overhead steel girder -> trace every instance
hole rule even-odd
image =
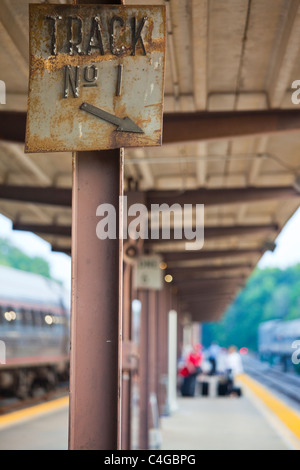
[[[0,140],[8,141],[16,143],[20,143],[25,144],[25,137],[26,123],[27,113],[23,112],[1,111],[0,114]]]
[[[0,185],[0,199],[28,203],[34,203],[50,205],[67,207],[71,208],[72,204],[72,188],[48,187],[27,186],[13,185]]]
[[[265,201],[275,199],[290,199],[298,197],[300,200],[300,194],[292,186],[286,187],[259,187],[223,189],[205,189],[189,190],[184,192],[168,191],[149,191],[145,193],[147,204],[149,208],[154,204],[165,204],[171,205],[176,203],[182,206],[185,204],[203,204],[207,206],[228,204],[235,203],[243,203]],[[0,199],[58,206],[71,207],[72,203],[72,188],[13,185],[0,184]],[[126,194],[130,203],[139,202],[134,200],[131,191]]]
[[[219,266],[197,267],[184,267],[180,268],[178,267],[169,269],[168,272],[173,276],[174,280],[178,282],[182,280],[188,279],[193,280],[200,280],[204,278],[209,274],[212,278],[217,278],[222,274],[231,273],[232,271],[236,272],[249,273],[253,270],[253,266],[248,264],[240,264],[242,265],[224,266]]]
[[[214,298],[227,299],[234,299],[241,288],[242,287],[235,285],[227,287],[223,287],[219,289],[215,289],[211,288],[207,289],[201,289],[198,293],[198,289],[194,288],[193,290],[187,290],[183,289],[178,293],[178,297],[179,301],[184,300],[188,300],[189,298],[197,300],[203,296],[204,299],[210,299],[214,296]]]
[[[195,294],[186,295],[182,295],[178,296],[178,300],[184,304],[188,303],[192,303],[206,301],[212,301],[216,299],[221,299],[225,301],[233,301],[235,297],[235,294],[228,294],[224,293],[222,294],[208,293],[207,295],[203,294],[199,294],[195,293]]]
[[[70,248],[66,247],[63,247],[52,245],[51,250],[52,252],[57,253],[61,253],[65,254],[69,256],[71,256],[71,246]]]
[[[147,191],[147,202],[149,209],[152,204],[166,204],[170,205],[175,204],[179,204],[182,206],[185,204],[195,205],[196,204],[203,204],[206,206],[246,203],[280,199],[300,198],[300,193],[294,188],[289,186],[287,187],[260,187],[212,189],[204,189],[188,190],[183,192],[177,191]]]
[[[205,238],[210,238],[208,239],[230,236],[256,235],[272,232],[278,232],[280,227],[276,224],[262,224],[260,225],[244,225],[230,226],[210,227],[206,227],[204,231],[205,235]]]
[[[214,292],[224,292],[232,289],[237,290],[240,288],[244,287],[245,283],[247,279],[241,276],[240,277],[230,278],[206,278],[195,280],[194,279],[180,280],[177,284],[174,280],[174,284],[178,287],[178,292],[179,296],[185,294],[206,293],[209,291]]]
[[[231,236],[251,235],[258,234],[265,234],[271,232],[277,232],[279,228],[276,224],[271,225],[258,225],[214,227],[209,227],[205,229],[205,237],[210,239]],[[13,225],[13,229],[16,230],[28,231],[48,235],[54,235],[66,237],[71,237],[71,226],[61,225],[33,224],[15,223]],[[149,244],[165,242],[170,242],[191,241],[186,239],[179,240],[174,238],[174,230],[171,230],[170,237],[169,239],[144,240]]]
[[[239,279],[227,279],[227,282],[221,281],[219,283],[217,279],[202,279],[202,284],[194,280],[185,282],[183,281],[177,284],[174,280],[173,284],[177,287],[179,296],[186,295],[207,295],[208,293],[225,294],[234,292],[238,291],[240,287],[244,286],[246,279],[239,277]]]
[[[225,303],[217,306],[211,307],[212,308],[201,306],[201,308],[189,308],[185,310],[191,315],[192,321],[196,322],[205,323],[214,323],[219,321],[222,317],[229,306],[230,304]]]
[[[71,226],[62,225],[30,224],[18,223],[14,223],[13,226],[13,230],[27,231],[30,232],[37,233],[43,235],[49,235],[65,237],[71,237]]]
[[[200,308],[205,306],[206,310],[211,309],[217,306],[223,305],[227,305],[231,304],[234,300],[227,298],[220,298],[222,297],[211,300],[210,299],[201,301],[202,300],[196,301],[198,300],[187,301],[181,302],[181,306],[184,306],[185,308],[189,307],[192,311],[199,307]]]
[[[211,306],[216,302],[228,304],[234,302],[235,298],[233,295],[232,297],[226,296],[220,296],[215,298],[209,297],[199,298],[201,297],[195,297],[190,300],[186,297],[179,297],[178,300],[179,304],[180,302],[180,306],[185,306],[189,305],[191,307],[201,303],[204,304],[211,304]]]
[[[219,296],[226,295],[231,295],[235,296],[238,291],[244,286],[247,279],[243,278],[239,278],[238,280],[231,279],[231,282],[224,283],[224,282],[219,283],[215,281],[208,281],[201,283],[193,281],[185,284],[181,282],[177,287],[178,291],[178,296],[180,297],[203,296],[201,295],[208,296],[212,294]]]
[[[219,287],[221,288],[212,288],[204,290],[204,289],[200,290],[199,292],[196,290],[192,292],[181,290],[178,293],[178,299],[181,300],[193,299],[206,298],[210,299],[211,298],[235,298],[236,294],[240,287],[234,285],[227,288]]]
[[[222,301],[224,302],[217,302],[213,304],[207,303],[199,303],[199,306],[198,304],[190,305],[187,304],[185,308],[186,311],[190,311],[197,314],[199,312],[200,315],[205,312],[205,315],[209,310],[212,313],[220,308],[225,312],[227,307],[229,307],[230,303],[231,302]]]
[[[191,301],[187,298],[183,298],[185,299],[179,298],[178,300],[182,308],[188,308],[186,307],[192,308],[197,306],[198,305],[209,305],[209,307],[213,307],[216,303],[221,304],[221,303],[228,304],[235,302],[233,297],[228,297],[222,296],[224,297],[212,298],[213,297],[207,298],[199,298],[195,298]]]
[[[163,140],[164,144],[192,141],[210,141],[220,139],[275,134],[295,131],[299,131],[300,127],[300,114],[299,110],[288,110],[274,109],[266,111],[244,111],[222,112],[173,113],[164,115]]]
[[[279,226],[276,224],[264,224],[260,225],[241,225],[209,227],[205,227],[204,231],[204,235],[205,239],[211,239],[227,237],[238,236],[250,236],[254,235],[267,234],[271,232],[277,233],[279,230]],[[149,230],[148,237],[145,241],[146,244],[152,244],[176,242],[180,242],[184,241],[187,242],[192,241],[185,238],[184,230],[182,231],[182,239],[175,238],[175,232],[172,227],[170,230],[170,236],[167,238],[162,238],[161,229],[157,239],[151,239],[151,230]]]
[[[217,299],[213,300],[187,302],[184,302],[183,306],[188,309],[189,308],[193,310],[197,309],[197,308],[201,309],[202,308],[208,309],[212,309],[217,306],[225,305],[226,306],[231,304],[233,302],[229,299]]]
[[[261,234],[265,234],[271,232],[278,232],[279,228],[275,223],[271,225],[251,225],[215,227],[209,227],[205,229],[205,237],[210,239],[223,237],[248,235]],[[71,237],[71,226],[61,225],[35,224],[13,223],[13,229],[16,230],[28,231],[48,235],[54,235],[66,237]],[[153,240],[146,240],[144,241],[151,244],[155,243],[170,242],[191,241],[184,238],[180,240],[174,238],[174,230],[171,229],[169,239],[163,239],[161,238]],[[149,238],[151,238],[151,233],[149,233]]]
[[[164,114],[163,139],[163,144],[191,141],[206,141],[238,137],[255,136],[291,132],[300,130],[300,114],[299,110],[290,110],[274,109],[266,111],[248,111],[214,112],[176,113],[170,113]],[[8,141],[25,143],[26,113],[22,112],[0,111],[0,139]]]
[[[167,263],[178,262],[195,261],[200,261],[209,259],[228,258],[236,257],[249,256],[258,256],[256,257],[263,256],[264,250],[254,249],[237,249],[235,250],[231,249],[226,250],[201,250],[196,252],[194,251],[162,252],[164,260]]]
[[[185,266],[181,267],[182,266],[175,266],[169,269],[173,275],[180,274],[183,272],[186,272],[194,274],[204,274],[208,272],[219,271],[230,271],[240,269],[252,269],[253,265],[249,263],[238,263],[234,264],[213,265],[205,266],[193,266],[189,267]]]

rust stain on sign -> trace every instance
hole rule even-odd
[[[162,145],[162,127],[166,37],[166,23],[165,6],[152,6],[50,5],[39,5],[31,4],[30,9],[30,77],[25,152],[47,152],[101,150],[125,147],[138,147]]]

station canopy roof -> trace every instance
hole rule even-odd
[[[246,281],[267,248],[272,248],[279,233],[299,206],[300,197],[294,188],[300,168],[300,108],[292,104],[292,83],[300,78],[300,3],[287,0],[148,0],[130,0],[127,4],[167,5],[167,54],[164,103],[164,143],[162,147],[127,149],[125,153],[125,191],[135,190],[143,194],[148,204],[155,202],[205,204],[205,244],[203,250],[186,252],[184,241],[150,241],[147,245],[150,252],[163,254],[184,310],[196,321],[210,321],[219,319]],[[68,153],[38,154],[25,154],[22,138],[27,107],[29,56],[28,0],[0,0],[0,77],[7,85],[7,104],[0,106],[0,211],[14,222],[16,229],[28,228],[49,242],[55,250],[71,253],[71,213],[72,155]],[[46,3],[73,3],[63,0]]]

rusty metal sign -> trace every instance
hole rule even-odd
[[[31,4],[30,9],[30,75],[26,138],[26,152],[46,152],[100,150],[127,147],[161,146],[165,63],[166,31],[165,6],[49,5],[39,5]]]
[[[162,271],[160,266],[162,260],[160,256],[156,255],[147,255],[141,256],[138,259],[135,272],[135,289],[161,290],[163,287],[163,280]]]

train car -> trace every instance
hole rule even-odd
[[[271,321],[265,322],[259,326],[258,337],[258,345],[259,353],[262,359],[268,359],[273,354],[274,350],[274,346],[276,343],[276,335],[277,325],[281,323],[279,320],[275,320]]]
[[[292,357],[295,351],[295,342],[300,340],[300,320],[286,321],[275,320],[267,322],[261,324],[259,328],[258,341],[258,348],[261,359],[271,362],[281,362],[286,371],[292,363]]]
[[[70,318],[70,302],[69,297],[61,285],[54,281],[39,275],[25,272],[8,267],[0,266],[0,339],[5,357],[0,364],[0,395],[11,395],[21,397],[25,397],[33,393],[34,389],[41,386],[47,389],[53,388],[59,380],[67,380],[69,368]]]

